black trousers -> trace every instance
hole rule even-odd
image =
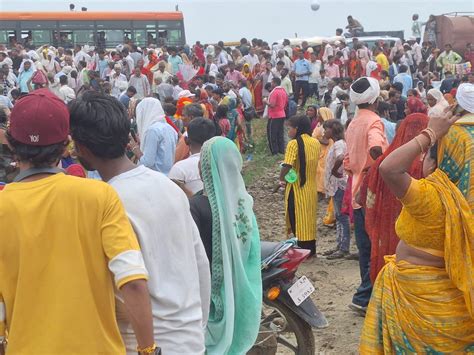
[[[279,154],[277,153],[283,154],[285,153],[284,140],[284,125],[285,117],[280,118],[268,119],[267,128],[267,137],[270,149],[272,155]]]
[[[294,90],[294,99],[297,104],[298,104],[300,96],[300,92],[302,91],[303,98],[302,101],[302,106],[304,106],[306,102],[308,96],[309,90],[309,81],[297,80],[295,81]]]
[[[319,95],[318,84],[316,83],[309,83],[308,86],[309,88],[308,93],[308,97],[312,97],[314,96],[318,99],[319,99]]]

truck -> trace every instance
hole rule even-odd
[[[442,49],[445,44],[451,44],[454,51],[463,54],[468,43],[474,43],[474,12],[454,12],[450,13],[435,16],[436,22],[436,29],[437,47]]]

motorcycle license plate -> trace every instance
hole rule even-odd
[[[295,282],[288,290],[290,296],[294,302],[297,307],[310,296],[315,290],[314,286],[311,283],[306,276],[303,276]]]

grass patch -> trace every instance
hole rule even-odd
[[[273,167],[276,171],[278,168],[277,163],[283,159],[283,155],[276,155],[274,156],[270,154],[266,133],[267,119],[262,118],[260,119],[254,119],[252,122],[254,147],[253,160],[245,163],[243,170],[243,176],[246,186],[251,186],[262,177],[267,169]]]

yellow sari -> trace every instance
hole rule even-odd
[[[402,260],[396,261],[395,256],[387,256],[385,266],[380,273],[376,281],[363,328],[360,347],[360,354],[409,354],[474,353],[474,219],[465,197],[442,170],[438,169],[423,182],[430,190],[430,194],[420,195],[421,203],[429,203],[430,199],[440,199],[445,219],[442,232],[444,233],[444,248],[445,268],[415,265]],[[427,226],[427,221],[418,216],[420,223],[415,226],[419,232]],[[403,223],[403,213],[397,223]],[[411,218],[409,223],[417,224]],[[426,233],[425,238],[432,237]]]

